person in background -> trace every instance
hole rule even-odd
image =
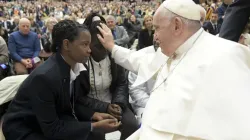
[[[100,140],[93,137],[95,133],[115,131],[120,125],[114,117],[108,114],[95,112],[91,109],[87,108],[83,106],[81,100],[84,89],[82,89],[81,83],[82,78],[87,74],[85,68],[82,63],[87,61],[91,51],[89,47],[91,36],[86,26],[78,24],[69,20],[62,20],[54,26],[52,33],[52,51],[56,53],[49,58],[46,62],[32,72],[21,85],[7,112],[4,117],[3,126],[3,132],[6,139],[35,140],[43,140],[54,139],[67,140],[71,139],[76,140]]]
[[[11,34],[12,32],[17,31],[18,31],[18,27],[20,19],[20,17],[19,16],[15,16],[13,19],[13,21],[11,29],[9,33]]]
[[[57,22],[58,21],[54,18],[52,17],[48,19],[46,23],[46,33],[43,34],[41,38],[41,41],[43,49],[42,51],[45,55],[45,53],[47,54],[51,54],[51,50],[52,38],[52,31],[54,26]]]
[[[7,70],[6,72],[7,68],[7,64],[9,61],[9,57],[7,45],[4,39],[0,36],[0,80],[7,76],[6,74]]]
[[[8,42],[8,36],[9,38],[8,33],[8,32],[4,27],[0,26],[0,36],[6,41],[4,42]]]
[[[116,19],[116,25],[119,26],[123,26],[123,20],[121,16],[117,16]]]
[[[124,47],[128,48],[127,45],[129,42],[129,38],[128,34],[126,30],[123,26],[120,26],[116,25],[116,21],[114,16],[110,15],[109,14],[106,18],[106,21],[107,25],[111,30],[116,44]]]
[[[8,42],[8,47],[10,54],[10,55],[14,62],[14,68],[17,75],[25,74],[29,73],[41,63],[38,63],[32,62],[33,59],[38,57],[41,49],[40,45],[40,41],[36,33],[31,31],[30,30],[30,22],[28,19],[24,18],[21,18],[19,24],[19,31],[16,31],[11,34],[10,34]]]
[[[149,15],[146,15],[144,18],[143,22],[143,26],[144,26],[142,30],[140,31],[139,36],[139,43],[137,49],[138,50],[142,49],[149,46],[153,45],[153,41],[154,31],[152,21],[153,23],[153,17]]]
[[[140,21],[136,19],[135,15],[131,15],[127,20],[127,17],[124,21],[124,26],[127,32],[128,32],[129,40],[129,48],[132,45],[136,38],[137,39],[138,39],[138,35],[142,27]]]
[[[233,1],[234,0],[223,0],[223,2],[220,7],[218,7],[216,11],[217,11],[218,15],[218,23],[221,24],[222,24],[225,16],[225,14],[227,10],[227,9],[229,6]]]
[[[36,23],[33,16],[31,16],[29,17],[30,25],[30,30],[36,33],[37,33],[39,40],[41,38],[42,32],[40,27],[38,23]]]
[[[206,20],[208,20],[209,21],[213,12],[216,11],[217,7],[215,3],[213,1],[210,6],[207,10],[206,15]]]
[[[220,32],[221,24],[220,24],[216,21],[218,21],[218,14],[217,12],[213,12],[211,16],[210,21],[205,22],[203,26],[204,30],[214,35],[216,35]]]
[[[1,26],[5,28],[9,33],[11,29],[11,24],[12,26],[11,22],[7,17],[6,15],[5,19],[4,17],[1,23],[2,25]]]
[[[238,42],[241,35],[246,25],[249,20],[250,14],[250,1],[248,0],[235,0],[228,8],[222,25],[220,33],[220,37],[233,41]]]

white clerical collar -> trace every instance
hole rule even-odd
[[[86,71],[87,70],[83,64],[81,63],[76,63],[74,69],[71,69],[70,72],[70,83],[75,80],[78,75],[80,75],[81,70],[82,71]],[[65,61],[64,57],[61,55],[61,56],[64,60]]]
[[[175,54],[179,56],[180,55],[181,55],[186,52],[190,49],[201,34],[203,32],[203,28],[201,28],[187,40],[175,51]]]
[[[79,76],[81,71],[86,71],[87,70],[82,63],[76,63],[74,69],[72,70],[71,68],[70,73],[70,82],[71,82],[75,80],[77,76]]]

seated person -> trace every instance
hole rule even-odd
[[[151,77],[149,80],[142,82],[143,83],[137,86],[133,86],[136,81],[138,77],[136,76],[138,75],[132,72],[129,72],[128,76],[129,86],[129,94],[132,100],[130,102],[133,109],[136,115],[136,116],[138,123],[141,123],[141,118],[145,107],[150,96],[150,93],[154,86],[156,78],[156,76]],[[145,53],[149,59],[145,60],[148,61],[153,61],[153,63],[160,63],[157,61],[152,59],[155,57],[152,57],[156,54],[156,50],[158,49],[157,45],[156,47],[152,46],[148,46],[150,47],[146,47],[138,51]],[[148,60],[151,59],[153,60]],[[141,78],[140,80],[142,80]]]
[[[138,41],[139,41],[137,49],[139,50],[149,46],[153,45],[153,42],[154,30],[152,22],[153,24],[153,17],[151,16],[146,15],[144,18],[143,23],[143,28],[140,32],[139,34],[139,38]]]
[[[210,33],[211,34],[216,35],[220,32],[221,24],[218,23],[218,14],[217,12],[213,12],[211,16],[211,17],[210,21],[205,22],[203,26],[204,30]]]
[[[46,59],[50,56],[51,56],[52,53],[51,52],[52,35],[53,26],[57,23],[57,20],[56,19],[51,17],[51,18],[48,19],[46,23],[47,30],[46,31],[42,36],[41,39],[41,41],[43,49],[39,55],[41,57]]]
[[[126,30],[123,26],[120,26],[116,25],[116,21],[114,16],[110,15],[109,14],[106,18],[106,22],[108,27],[111,29],[114,39],[116,45],[122,46],[128,48],[127,44],[129,43],[129,38],[128,34]]]
[[[132,111],[128,107],[128,85],[125,74],[125,70],[114,62],[107,50],[102,46],[97,37],[98,32],[100,34],[99,29],[98,31],[97,26],[100,26],[100,23],[106,23],[104,18],[94,13],[88,16],[85,21],[89,21],[89,17],[91,19],[91,24],[86,25],[90,27],[91,37],[91,50],[92,50],[90,59],[87,64],[89,68],[89,77],[90,91],[85,93],[85,97],[84,102],[86,106],[92,108],[96,111],[101,112],[108,113],[115,117],[122,122],[121,135],[121,140],[124,140],[139,128],[136,121],[135,117]]]
[[[34,58],[37,58],[41,49],[40,45],[40,41],[36,33],[30,31],[30,22],[28,19],[24,18],[21,18],[19,22],[19,31],[16,31],[9,35],[8,46],[11,58],[14,60],[14,68],[17,75],[26,74],[30,73],[32,70],[33,69],[39,65],[39,63],[33,63]]]
[[[70,20],[63,20],[56,24],[53,29],[52,34],[53,41],[52,50],[55,54],[51,56],[48,60],[39,67],[33,71],[21,85],[7,112],[4,116],[3,127],[3,131],[4,135],[7,140],[58,140],[95,140],[93,135],[96,133],[111,132],[116,130],[121,125],[114,117],[108,114],[95,112],[90,109],[83,106],[81,101],[83,89],[80,87],[80,79],[88,80],[83,78],[87,74],[82,63],[89,57],[91,51],[89,46],[91,39],[90,33],[86,26],[77,24],[77,23]]]
[[[46,31],[42,36],[41,41],[43,48],[45,52],[50,53],[51,51],[52,35],[52,31],[54,26],[57,22],[58,21],[54,18],[52,17],[48,19],[46,23],[47,30]]]
[[[5,73],[5,69],[7,68],[6,65],[9,61],[8,49],[6,43],[4,39],[0,36],[0,80],[2,79],[6,76]]]

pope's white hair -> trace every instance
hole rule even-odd
[[[161,12],[163,16],[163,17],[168,19],[170,21],[174,18],[178,17],[179,18],[180,18],[185,25],[189,28],[193,29],[200,28],[201,26],[200,21],[195,20],[191,20],[178,15],[167,9],[163,7],[162,8]]]
[[[110,15],[109,14],[106,18],[106,22],[107,20],[111,20],[115,22],[116,24],[116,20],[114,16]]]
[[[197,5],[200,11],[201,17],[200,21],[204,21],[206,17],[206,11],[202,6],[198,5]]]

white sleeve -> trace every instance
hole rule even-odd
[[[146,53],[139,51],[137,51],[135,52],[126,48],[115,45],[113,49],[112,50],[112,56],[117,64],[132,72],[137,73],[139,69],[140,65],[143,61],[144,56],[146,56]]]
[[[144,112],[143,111],[149,98],[149,94],[146,92],[148,92],[146,87],[147,85],[145,83],[135,87],[132,86],[135,81],[137,77],[137,75],[131,72],[130,71],[128,76],[129,84],[129,94],[132,99],[133,103],[133,107],[134,107],[133,109],[135,110],[137,115],[139,115]]]

